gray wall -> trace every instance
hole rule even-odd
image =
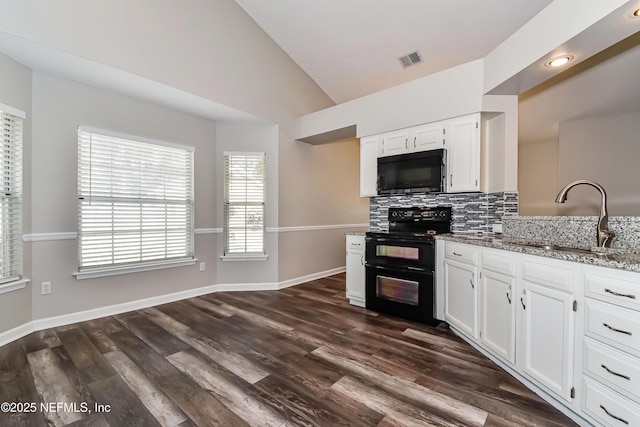
[[[558,183],[560,187],[579,179],[589,179],[599,183],[607,190],[609,214],[619,216],[640,216],[640,171],[637,163],[640,158],[640,112],[630,113],[589,119],[561,122],[559,131],[558,172]],[[567,202],[559,207],[561,215],[598,215],[600,203],[599,193],[594,188],[582,186],[571,190]]]
[[[43,74],[33,72],[33,123],[31,178],[33,212],[31,221],[33,233],[77,232],[77,126],[85,125],[143,137],[195,146],[195,228],[206,228],[215,226],[216,177],[215,172],[216,126],[214,122],[152,105],[127,97]],[[207,271],[199,272],[198,265],[78,281],[71,275],[78,269],[76,240],[31,242],[33,259],[33,318],[39,319],[117,304],[215,284],[215,242],[211,235],[197,235],[195,245],[198,260],[207,262]],[[39,283],[51,280],[53,292],[49,295],[40,295]]]
[[[276,124],[219,123],[131,98],[121,94],[89,86],[30,70],[0,55],[0,71],[12,77],[12,84],[0,92],[0,102],[26,111],[28,116],[25,126],[25,233],[48,236],[57,233],[73,233],[77,231],[77,127],[83,125],[195,147],[195,228],[205,230],[222,229],[222,152],[227,151],[265,151],[267,155],[267,249],[269,260],[262,262],[224,262],[219,259],[222,254],[222,234],[218,232],[196,233],[195,249],[198,262],[206,262],[206,270],[200,273],[198,265],[84,280],[77,280],[72,274],[78,270],[76,239],[34,241],[25,244],[25,276],[33,280],[26,289],[4,294],[0,300],[0,334],[35,319],[50,322],[52,318],[92,310],[98,314],[105,308],[200,288],[212,285],[271,285],[309,275],[340,269],[344,262],[344,229],[303,230],[280,233],[280,227],[354,224],[367,223],[368,201],[358,196],[359,152],[357,139],[314,147],[294,141]],[[40,282],[51,281],[53,293],[41,296]]]
[[[31,70],[0,54],[0,97],[0,103],[23,111],[27,114],[24,126],[23,192],[24,196],[23,207],[24,216],[23,231],[27,233],[31,231],[30,215],[31,211],[30,170],[31,149],[30,144],[31,136],[30,125],[32,121],[31,116]],[[0,294],[0,332],[14,328],[30,320],[32,316],[31,303],[31,284],[27,284],[24,289],[2,294]],[[24,248],[24,277],[31,277],[31,248],[28,243]]]

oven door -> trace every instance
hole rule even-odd
[[[434,317],[435,290],[432,271],[426,271],[385,267],[366,264],[366,308],[375,311],[430,325],[436,325],[438,321]]]
[[[366,237],[366,262],[373,265],[383,266],[391,268],[396,267],[412,267],[423,270],[434,270],[435,258],[434,240],[423,240],[417,241],[403,240],[395,238],[377,237]]]

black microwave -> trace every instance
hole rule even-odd
[[[377,186],[378,194],[427,193],[434,193],[445,192],[446,182],[446,150],[442,149],[432,150],[377,158]]]

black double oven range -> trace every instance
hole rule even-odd
[[[435,318],[435,284],[434,280],[435,258],[435,249],[434,234],[450,233],[451,215],[451,207],[422,207],[398,208],[390,207],[389,212],[389,232],[366,232],[366,308],[371,310],[388,314],[429,325],[440,323]]]

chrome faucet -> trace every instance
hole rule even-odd
[[[567,199],[567,194],[569,190],[575,186],[583,184],[594,187],[601,193],[601,201],[600,214],[597,225],[597,246],[604,248],[609,247],[613,238],[616,234],[608,229],[607,195],[603,187],[597,183],[587,180],[579,180],[566,185],[558,194],[555,201],[557,203],[564,203]]]

